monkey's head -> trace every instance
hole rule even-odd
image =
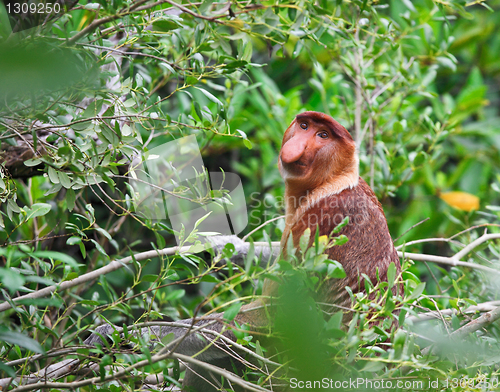
[[[331,117],[322,113],[309,111],[298,114],[285,133],[278,161],[279,170],[287,185],[303,190],[312,190],[324,184],[339,182],[339,189],[357,185],[358,177],[358,160],[355,143],[347,130]]]

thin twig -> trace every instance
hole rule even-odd
[[[369,129],[370,133],[369,134],[369,144],[370,166],[370,186],[373,190],[374,189],[374,185],[375,165],[375,154],[374,150],[375,138],[375,131],[374,120],[370,120],[372,121],[369,121]]]
[[[419,261],[426,261],[439,264],[443,264],[453,266],[461,266],[481,270],[493,274],[500,274],[500,270],[495,270],[495,269],[478,264],[472,263],[456,260],[454,258],[439,256],[402,252],[398,251],[398,256],[404,258],[408,258],[412,260]]]
[[[173,255],[177,253],[189,253],[192,248],[191,246],[178,247],[176,246],[159,250],[155,250],[143,252],[117,260],[111,262],[105,266],[80,276],[74,279],[62,282],[56,285],[49,286],[31,293],[11,299],[13,305],[14,304],[19,301],[28,299],[41,298],[49,295],[56,291],[63,291],[99,277],[100,276],[112,272],[129,264],[134,260],[145,260],[151,258],[163,256]],[[0,312],[10,309],[12,306],[10,302],[5,301],[5,302],[0,303]]]
[[[437,310],[406,317],[404,322],[411,321],[412,323],[421,322],[432,320],[438,318],[441,316],[449,316],[461,314],[473,314],[479,312],[489,312],[496,309],[498,307],[500,307],[500,301],[490,301],[479,304],[475,306],[471,306],[466,309],[462,310],[458,310],[454,308]]]
[[[95,20],[82,30],[66,41],[70,44],[74,43],[87,34],[94,30],[101,25],[123,17],[129,14],[138,7],[143,4],[149,0],[139,0],[131,6],[124,8],[120,13],[120,11],[113,15],[109,16],[96,20]],[[155,5],[151,5],[152,8]]]
[[[500,234],[496,233],[497,234],[485,234],[475,240],[460,251],[453,256],[452,258],[456,260],[458,260],[463,257],[469,253],[478,246],[483,243],[492,239],[500,239]]]
[[[280,216],[276,217],[269,220],[265,222],[253,230],[243,237],[242,238],[243,241],[246,241],[247,238],[260,229],[268,224],[280,219],[285,218],[284,214]]]
[[[500,319],[500,306],[493,310],[485,313],[476,319],[468,323],[455,331],[449,335],[449,339],[454,341],[457,340],[461,340],[472,333],[486,326],[491,324]],[[425,356],[433,353],[436,349],[437,345],[432,345],[427,347],[422,350],[422,354]]]
[[[493,310],[482,315],[476,319],[468,323],[455,331],[450,335],[453,337],[462,338],[500,319],[500,307]]]
[[[450,243],[454,244],[458,246],[466,246],[461,243],[460,242],[451,240],[451,236],[450,238],[442,238],[438,237],[436,238],[429,238],[416,240],[412,241],[396,246],[396,250],[399,250],[408,246],[422,243],[439,242],[443,242]]]
[[[357,29],[354,35],[355,40],[357,47],[354,51],[354,60],[352,65],[354,74],[353,77],[356,81],[354,88],[355,88],[355,104],[354,121],[354,125],[356,145],[358,146],[361,144],[361,140],[359,140],[361,131],[362,113],[363,102],[362,91],[363,87],[361,82],[362,76],[362,64],[363,54],[359,39],[359,29]]]
[[[393,241],[394,243],[396,242],[402,237],[414,228],[424,223],[430,219],[429,216],[421,221],[413,225],[404,232]],[[409,243],[405,244],[408,245],[408,244]]]
[[[197,18],[221,24],[223,22],[221,22],[216,18],[218,17],[209,17],[199,14],[196,13],[185,7],[170,0],[166,0],[166,2],[186,13]]]

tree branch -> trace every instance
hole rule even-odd
[[[475,306],[471,306],[466,309],[462,310],[452,309],[443,309],[438,311],[436,310],[412,316],[405,317],[405,322],[410,321],[413,323],[418,322],[422,322],[441,318],[441,316],[449,316],[463,314],[469,314],[479,312],[488,312],[494,310],[498,307],[500,307],[500,301],[490,301],[479,304]]]
[[[28,299],[41,298],[51,294],[57,290],[62,291],[92,280],[97,278],[102,275],[115,271],[129,264],[134,260],[144,260],[149,258],[173,255],[177,252],[182,253],[187,253],[193,248],[190,246],[183,247],[173,247],[160,250],[147,251],[113,261],[107,265],[96,270],[92,271],[74,279],[62,282],[60,284],[49,286],[31,293],[14,298],[9,301],[7,301],[0,303],[0,312],[4,311],[12,307],[16,302]]]

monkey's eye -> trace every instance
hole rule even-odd
[[[305,130],[309,129],[308,128],[308,124],[304,122],[300,124],[300,127]]]
[[[322,132],[318,132],[317,135],[318,136],[323,139],[327,139],[329,136],[328,132],[324,131],[320,131]]]

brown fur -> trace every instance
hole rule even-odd
[[[350,306],[350,300],[345,287],[349,286],[353,292],[362,291],[363,287],[358,287],[359,278],[362,273],[366,274],[374,285],[377,281],[377,268],[381,280],[387,280],[387,268],[392,261],[400,273],[400,262],[389,233],[386,220],[381,206],[373,192],[361,177],[358,185],[353,188],[346,188],[341,193],[328,196],[321,199],[311,206],[299,217],[292,228],[294,244],[298,244],[299,239],[306,228],[310,228],[311,233],[315,233],[318,226],[320,236],[329,235],[336,226],[348,215],[350,223],[338,233],[347,236],[349,240],[346,244],[330,248],[326,252],[330,259],[336,260],[342,264],[347,275],[345,279],[333,281],[325,294],[324,302],[337,305]],[[315,239],[311,235],[310,247]]]

